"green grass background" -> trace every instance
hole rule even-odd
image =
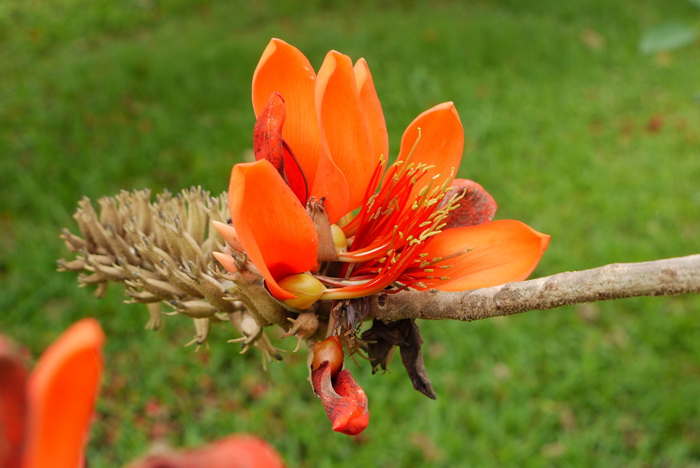
[[[188,320],[169,316],[160,332],[145,331],[146,313],[140,306],[125,305],[117,287],[102,301],[76,286],[74,274],[55,272],[55,259],[68,254],[58,238],[61,227],[75,227],[71,215],[80,196],[95,198],[129,188],[179,189],[198,184],[216,193],[226,189],[231,167],[250,149],[253,122],[249,82],[260,54],[271,37],[281,37],[303,50],[317,67],[329,48],[368,60],[385,111],[394,155],[404,127],[421,111],[442,101],[455,101],[466,130],[468,152],[459,175],[479,181],[499,201],[499,218],[517,218],[552,236],[550,247],[534,275],[698,253],[700,230],[700,43],[668,55],[643,56],[636,49],[642,31],[663,21],[698,16],[699,12],[683,0],[609,1],[510,0],[345,2],[336,0],[288,1],[122,0],[2,0],[0,8],[0,330],[24,342],[36,357],[67,325],[84,316],[97,316],[107,333],[106,372],[88,450],[91,468],[120,466],[160,440],[176,446],[193,446],[236,432],[253,432],[271,441],[291,467],[400,467],[573,466],[700,467],[700,326],[698,297],[636,299],[565,308],[473,323],[422,323],[427,367],[439,398],[432,402],[413,390],[398,361],[386,375],[371,375],[369,365],[349,366],[370,397],[371,426],[356,439],[334,433],[306,381],[305,353],[291,354],[264,373],[256,353],[240,356],[227,327],[213,329],[209,351],[182,348],[194,332]]]

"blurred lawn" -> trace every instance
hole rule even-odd
[[[361,437],[353,438],[333,433],[306,380],[305,355],[291,355],[264,374],[254,353],[239,357],[228,328],[213,329],[209,351],[181,347],[193,333],[188,319],[168,318],[161,332],[145,332],[146,313],[137,306],[125,305],[116,287],[103,301],[76,287],[74,274],[55,273],[55,259],[66,254],[58,238],[61,227],[70,226],[76,201],[85,194],[93,199],[125,189],[150,187],[157,191],[200,185],[216,193],[227,187],[230,168],[251,146],[250,78],[269,37],[281,37],[302,49],[316,66],[331,47],[369,61],[386,115],[394,153],[404,127],[421,111],[441,101],[455,100],[467,133],[469,152],[460,175],[482,183],[500,203],[499,218],[518,218],[553,237],[536,276],[618,262],[639,261],[697,253],[700,233],[700,93],[698,44],[670,55],[644,56],[637,53],[637,38],[652,24],[696,14],[689,2],[664,0],[638,2],[485,0],[469,2],[346,2],[334,0],[233,2],[194,0],[4,0],[0,5],[0,205],[0,329],[29,345],[35,356],[71,322],[86,315],[99,318],[108,335],[106,375],[88,452],[91,468],[118,466],[145,451],[153,440],[191,446],[242,430],[266,437],[293,467],[528,466],[587,466],[672,467],[700,466],[700,329],[698,297],[638,299],[560,309],[474,323],[423,323],[427,367],[439,396],[434,402],[413,391],[398,361],[392,374],[372,376],[368,365],[350,367],[369,395],[373,422]]]

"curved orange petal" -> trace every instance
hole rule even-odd
[[[28,382],[28,397],[29,411],[27,423],[28,427],[23,468],[74,468],[80,465],[89,426],[93,413],[103,366],[101,351],[104,340],[104,335],[97,321],[93,319],[83,319],[70,327],[44,353],[39,360]]]
[[[321,131],[322,152],[328,153],[347,180],[349,191],[348,206],[344,211],[346,212],[358,207],[361,203],[368,183],[378,162],[379,155],[373,154],[368,125],[364,115],[351,58],[336,51],[331,51],[327,55],[318,73],[315,96]],[[334,195],[332,191],[326,195],[330,199]]]
[[[365,60],[361,58],[357,62],[354,67],[355,76],[360,95],[362,109],[368,125],[372,147],[372,157],[376,159],[382,155],[387,159],[389,150],[388,143],[388,135],[384,116],[380,101],[377,94],[369,68]]]
[[[250,260],[261,272],[271,293],[279,300],[292,299],[293,295],[279,287],[276,281],[289,275],[308,271],[316,265],[318,242],[315,226],[294,194],[279,175],[274,167],[265,159],[251,163],[238,164],[233,167],[228,196],[231,219],[239,241]]]
[[[430,171],[430,176],[422,179],[414,189],[414,193],[425,187],[434,175],[441,175],[434,182],[435,187],[455,176],[459,168],[464,148],[464,131],[456,109],[452,101],[438,105],[422,113],[408,126],[402,138],[398,160],[409,160],[413,163],[422,163],[434,166]]]
[[[329,219],[332,225],[349,212],[349,182],[345,177],[342,172],[330,157],[322,155],[319,160],[319,164],[316,178],[310,190],[310,197],[317,199],[325,198],[324,206]]]
[[[272,39],[263,53],[254,73],[252,91],[253,108],[258,118],[272,92],[278,92],[284,99],[287,114],[282,133],[283,137],[291,148],[309,183],[315,179],[318,165],[320,149],[320,138],[314,98],[314,91],[316,76],[313,68],[308,60],[298,49],[279,39]]]
[[[459,291],[494,286],[514,281],[520,281],[526,279],[537,265],[548,245],[550,236],[539,233],[520,221],[512,220],[499,220],[475,226],[459,227],[445,230],[435,237],[427,246],[423,253],[428,253],[427,259],[452,255],[462,250],[469,250],[453,258],[447,259],[431,267],[436,273],[431,274],[448,276],[449,280],[436,284],[434,288],[446,291]],[[452,266],[443,270],[438,269],[445,264]]]

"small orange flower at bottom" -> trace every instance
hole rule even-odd
[[[341,342],[339,336],[332,336],[314,345],[313,352],[313,359],[311,367],[313,389],[321,400],[328,417],[331,421],[333,430],[349,435],[356,435],[360,433],[368,426],[370,417],[367,397],[363,389],[357,384],[348,370],[342,369],[344,357]]]
[[[255,162],[234,165],[228,195],[231,224],[216,226],[233,249],[250,262],[261,275],[268,293],[290,308],[326,315],[330,308],[331,335],[355,335],[366,315],[366,297],[381,293],[395,293],[406,289],[460,291],[524,280],[532,273],[549,244],[549,237],[516,220],[495,220],[496,202],[478,183],[457,178],[464,149],[464,130],[453,102],[443,102],[421,113],[406,127],[395,163],[388,165],[388,138],[384,116],[367,63],[362,59],[356,62],[336,51],[329,51],[317,73],[300,50],[279,39],[272,39],[263,53],[253,76],[252,98],[256,121],[254,132]],[[364,393],[346,372],[317,361],[312,368],[312,382],[335,429],[350,433],[364,428],[369,418]],[[337,321],[333,311],[353,309],[353,320]],[[232,259],[216,255],[227,270],[237,273]],[[319,306],[318,301],[335,301],[329,306]]]

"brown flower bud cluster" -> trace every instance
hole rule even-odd
[[[265,359],[280,358],[279,350],[275,349],[262,331],[262,327],[271,325],[251,311],[248,298],[240,295],[241,283],[249,282],[250,274],[245,278],[224,272],[212,256],[212,251],[226,251],[226,244],[212,227],[212,221],[226,222],[228,214],[226,194],[215,197],[200,188],[191,188],[175,195],[165,191],[152,202],[150,190],[122,192],[113,197],[104,197],[98,200],[98,211],[87,197],[81,200],[74,216],[80,232],[78,236],[65,229],[61,236],[68,248],[77,255],[73,260],[58,260],[59,270],[79,272],[78,281],[81,286],[96,285],[96,296],[103,297],[110,282],[123,283],[129,303],[145,303],[151,315],[146,328],[157,329],[161,324],[163,302],[174,310],[165,314],[183,314],[192,318],[195,326],[195,337],[189,344],[203,344],[207,339],[212,322],[230,322],[244,337],[231,341],[242,341],[244,351],[253,345],[261,350]],[[280,321],[289,326],[285,316]]]

